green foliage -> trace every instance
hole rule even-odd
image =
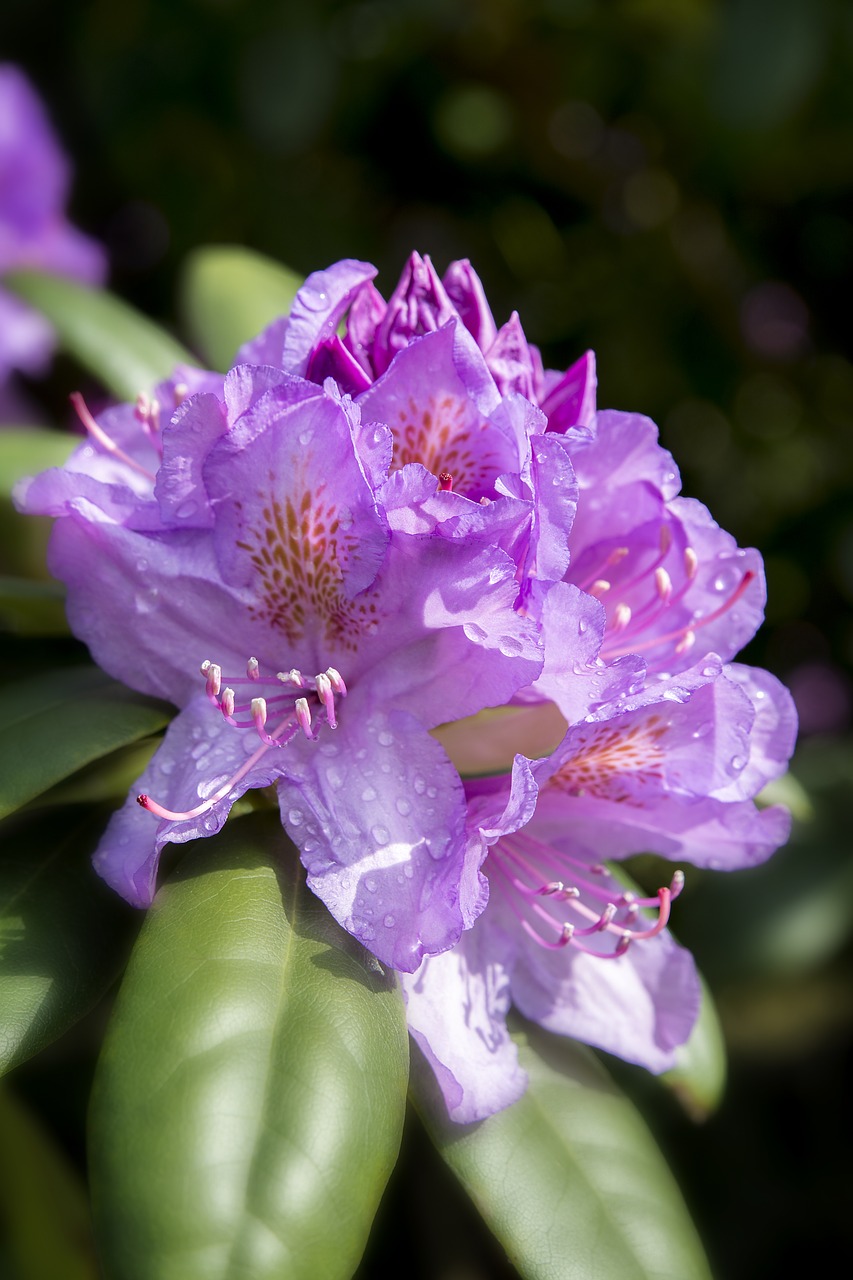
[[[86,666],[48,672],[7,689],[0,704],[0,817],[7,815],[94,760],[159,729],[169,720],[167,706],[138,694],[117,683],[96,668]]]
[[[117,297],[106,292],[87,288],[67,279],[36,272],[18,271],[5,277],[4,284],[48,318],[56,329],[61,346],[120,400],[135,401],[140,392],[149,392],[158,381],[170,375],[177,364],[196,362],[191,354],[161,328]]]
[[[276,317],[286,314],[303,278],[271,259],[238,246],[206,246],[193,250],[184,266],[181,293],[187,328],[196,345],[212,368],[226,370],[231,367],[235,353],[242,344],[258,334]]]
[[[405,1020],[397,983],[339,928],[305,887],[299,860],[273,815],[261,814],[234,821],[218,839],[203,841],[161,891],[146,921],[119,996],[97,1073],[91,1115],[91,1168],[98,1240],[111,1280],[204,1280],[250,1276],[255,1280],[347,1280],[357,1265],[400,1143],[408,1068]]]
[[[5,1246],[0,1253],[0,1273],[12,1280],[98,1280],[85,1186],[66,1158],[32,1114],[4,1087],[0,1087],[0,1234],[5,1237]]]
[[[103,824],[75,809],[63,809],[5,820],[0,833],[0,1075],[38,1052],[79,1020],[104,993],[121,968],[134,913],[93,874],[90,856]]]
[[[562,1280],[570,1274],[589,1280],[609,1280],[629,1276],[638,1280],[711,1280],[707,1262],[677,1186],[645,1124],[628,1100],[617,1090],[589,1050],[531,1029],[519,1057],[530,1078],[527,1093],[512,1107],[476,1125],[460,1126],[438,1119],[441,1104],[426,1073],[421,1078],[421,1114],[435,1144],[503,1246],[523,1280]]]

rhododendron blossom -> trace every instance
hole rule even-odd
[[[278,787],[283,823],[300,849],[312,886],[339,920],[391,965],[413,969],[424,953],[447,948],[480,907],[484,885],[466,860],[464,795],[457,773],[429,728],[502,702],[536,677],[542,662],[536,626],[516,611],[515,565],[507,552],[476,537],[455,536],[424,509],[415,534],[393,527],[382,500],[391,450],[390,432],[382,423],[368,423],[331,381],[324,387],[265,368],[238,366],[225,378],[183,370],[150,401],[108,412],[97,421],[77,402],[90,437],[65,467],[39,476],[18,494],[25,509],[57,515],[50,551],[50,567],[69,587],[69,621],[103,667],[135,688],[169,699],[182,708],[151,764],[108,829],[95,858],[101,874],[135,904],[146,905],[152,898],[162,846],[218,831],[234,801],[249,788]]]
[[[24,509],[58,516],[50,551],[51,570],[68,584],[70,624],[107,671],[182,708],[146,772],[110,825],[95,858],[102,875],[136,904],[151,902],[161,848],[218,830],[244,791],[275,784],[284,826],[299,849],[311,886],[345,927],[403,975],[411,1030],[434,1070],[453,1118],[474,1121],[515,1100],[525,1086],[505,1020],[511,1000],[538,1022],[661,1072],[692,1031],[700,995],[693,963],[666,928],[684,876],[677,868],[648,899],[625,890],[604,863],[644,852],[726,871],[762,861],[787,838],[788,814],[755,806],[754,796],[787,766],[796,728],[790,697],[769,674],[731,663],[761,621],[765,586],[758,552],[740,549],[699,503],[680,497],[677,467],[644,416],[596,409],[595,361],[589,352],[564,373],[546,370],[515,315],[499,329],[470,264],[454,262],[440,280],[429,261],[413,255],[387,303],[375,288],[370,265],[348,260],[309,276],[288,314],[243,348],[227,377],[184,369],[142,401],[93,418],[77,400],[89,437],[64,468],[38,477],[18,493]]]

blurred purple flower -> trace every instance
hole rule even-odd
[[[97,244],[77,231],[67,220],[64,212],[70,180],[69,166],[59,146],[41,102],[24,74],[12,64],[0,64],[0,273],[27,268],[51,272],[94,284],[101,282],[106,274],[105,254]],[[7,291],[0,290],[0,382],[16,369],[32,374],[42,371],[54,347],[51,326]]]

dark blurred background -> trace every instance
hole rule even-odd
[[[21,63],[45,98],[76,171],[71,216],[109,247],[112,287],[179,332],[178,279],[186,254],[199,243],[240,242],[307,272],[346,255],[375,261],[387,296],[411,248],[430,253],[441,271],[453,257],[469,257],[482,277],[499,324],[514,308],[551,367],[563,367],[589,346],[598,352],[600,404],[652,415],[682,469],[685,491],[705,501],[721,524],[765,553],[770,595],[765,629],[746,654],[792,686],[803,724],[791,798],[799,819],[794,841],[767,869],[735,878],[693,875],[678,923],[717,993],[732,1054],[731,1086],[724,1109],[697,1131],[657,1098],[657,1124],[708,1244],[720,1280],[760,1280],[805,1261],[813,1275],[851,1247],[850,1178],[845,1159],[853,1018],[853,864],[850,829],[853,632],[853,371],[849,315],[853,257],[853,10],[848,0],[330,0],[131,0],[69,4],[56,0],[3,0],[0,57]],[[66,395],[68,371],[60,361],[43,397]]]

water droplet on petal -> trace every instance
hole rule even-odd
[[[369,876],[364,883],[367,890],[371,893],[375,893],[377,889],[377,884],[376,880]]]
[[[412,812],[412,804],[404,797],[398,797],[395,803],[396,811],[402,816],[406,816]]]
[[[384,845],[388,843],[390,838],[390,832],[383,826],[377,824],[371,828],[371,835],[378,845]]]
[[[293,807],[288,810],[287,818],[289,823],[293,826],[297,826],[301,824],[303,820],[303,814],[300,809]]]
[[[392,914],[388,914],[384,917],[383,924],[388,928],[392,928],[395,924],[395,918]]]
[[[378,735],[378,741],[380,745],[387,747],[392,746],[394,742],[394,738],[392,734],[386,730],[382,730]]]
[[[375,800],[377,797],[377,791],[371,786],[366,786],[362,792],[361,797],[363,801],[368,802]]]

